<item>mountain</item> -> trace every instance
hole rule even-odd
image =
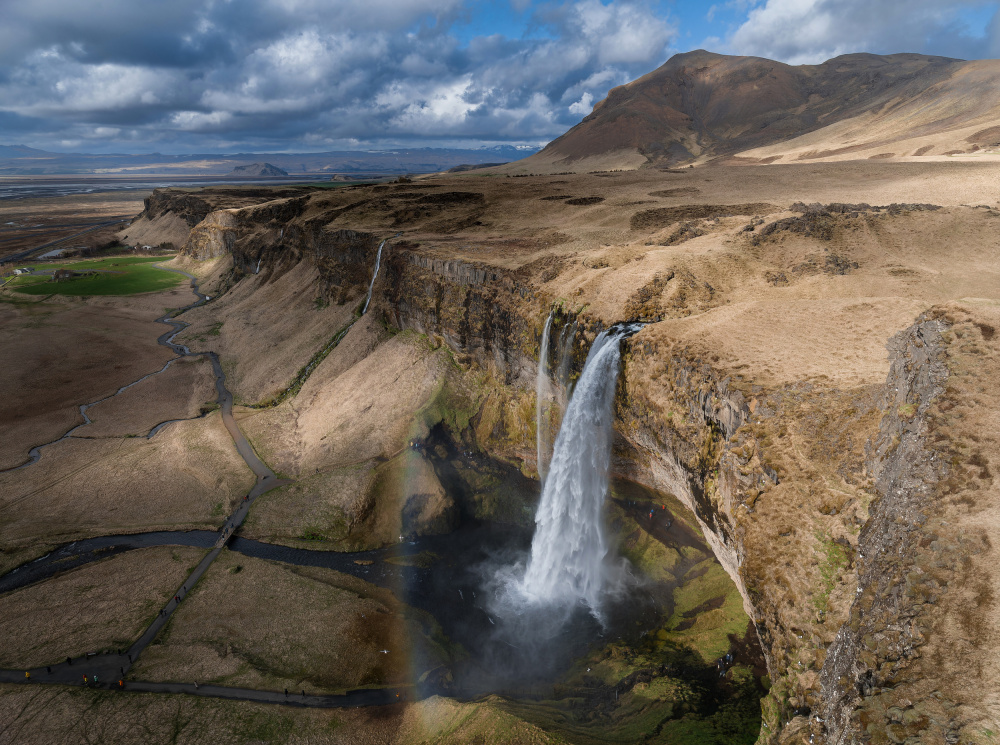
[[[17,145],[11,146],[0,145],[0,176],[29,175],[93,174],[110,176],[145,175],[181,175],[226,176],[236,167],[252,163],[265,163],[288,173],[301,175],[322,174],[325,178],[335,174],[350,174],[358,177],[408,173],[433,173],[464,164],[480,164],[516,160],[536,152],[537,148],[505,145],[471,149],[417,148],[386,150],[340,151],[313,153],[253,153],[164,155],[159,153],[147,154],[100,154],[47,152]]]
[[[971,152],[1000,143],[1000,102],[994,94],[1000,84],[1000,60],[969,61],[912,54],[847,54],[817,65],[794,66],[758,57],[725,56],[700,50],[676,55],[658,69],[630,83],[612,90],[582,122],[518,166],[558,168],[634,168],[646,165],[668,166],[717,160],[754,163],[950,155]]]
[[[237,166],[226,175],[236,177],[288,177],[288,172],[268,163],[255,163],[247,165],[241,165]]]
[[[0,145],[0,159],[42,157],[53,155],[50,153],[21,145],[6,146],[5,145]]]

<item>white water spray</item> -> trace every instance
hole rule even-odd
[[[365,314],[371,300],[374,286],[380,267],[382,250],[387,240],[383,240],[380,244],[378,249],[375,268],[370,284],[366,300],[360,315]]]
[[[600,603],[609,573],[604,561],[608,549],[602,526],[602,511],[608,487],[613,412],[612,405],[619,371],[621,339],[640,329],[637,324],[602,332],[594,342],[559,431],[549,472],[536,515],[536,528],[529,561],[520,588],[524,597],[534,604],[571,604],[584,601],[596,617],[601,618]]]
[[[547,406],[550,396],[550,388],[548,374],[548,350],[554,311],[550,311],[543,330],[539,354],[539,360],[536,378],[536,441],[537,469],[540,479],[544,484],[545,476],[545,460],[548,450],[548,421],[546,415]]]

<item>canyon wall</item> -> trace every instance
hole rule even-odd
[[[892,365],[886,384],[848,387],[812,382],[765,386],[714,364],[710,351],[678,344],[652,325],[624,343],[623,372],[616,400],[616,437],[612,466],[618,475],[677,496],[696,516],[709,544],[739,589],[760,638],[771,677],[762,742],[901,742],[912,736],[954,737],[972,731],[976,707],[926,707],[928,689],[907,697],[891,693],[898,681],[932,674],[920,658],[923,632],[916,620],[946,593],[948,582],[938,575],[929,591],[914,574],[939,535],[928,536],[925,526],[935,486],[949,475],[948,461],[927,445],[928,413],[947,383],[943,338],[955,321],[942,315],[920,319],[890,342]],[[447,256],[415,243],[389,240],[371,309],[387,327],[415,331],[446,347],[481,396],[481,408],[470,424],[477,447],[535,474],[534,424],[516,416],[531,404],[542,326],[554,304],[557,309],[553,345],[559,330],[575,320],[579,326],[570,369],[579,374],[590,343],[606,322],[539,290],[530,272]],[[258,268],[269,282],[302,261],[316,266],[316,295],[341,305],[363,299],[380,239],[370,232],[326,228],[326,221],[308,217],[303,200],[293,198],[260,207],[211,211],[194,227],[184,252],[200,260],[230,253],[233,258],[229,287]],[[935,692],[937,702],[960,697],[948,685]],[[961,562],[952,547],[947,571]]]

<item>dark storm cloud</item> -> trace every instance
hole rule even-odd
[[[662,63],[676,31],[643,0],[582,0],[544,5],[533,15],[537,38],[512,39],[497,35],[460,40],[456,34],[474,7],[457,0],[308,0],[210,1],[66,3],[61,0],[37,0],[12,7],[0,30],[0,109],[20,125],[3,129],[5,135],[34,130],[37,144],[64,147],[120,142],[172,143],[175,147],[253,143],[286,149],[321,148],[373,142],[546,141],[580,119],[606,91]]]

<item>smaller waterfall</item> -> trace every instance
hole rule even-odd
[[[550,311],[543,330],[541,341],[536,379],[536,442],[537,468],[540,480],[544,483],[546,469],[544,461],[547,456],[548,446],[548,421],[545,415],[550,395],[550,388],[548,374],[548,351],[554,311]]]
[[[370,284],[366,300],[360,315],[365,314],[371,300],[374,286],[380,267],[382,251],[387,240],[383,240],[379,245],[376,260],[375,269]]]
[[[256,267],[255,274],[259,274],[259,272],[262,260],[262,256],[260,259],[259,257],[258,263]]]
[[[561,410],[564,414],[570,397],[569,386],[569,374],[572,361],[572,350],[578,326],[578,319],[574,319],[572,324],[564,326],[559,339],[558,349],[559,359],[556,378],[559,385],[559,401]]]
[[[533,604],[571,604],[582,601],[600,618],[600,603],[609,576],[604,561],[608,549],[602,526],[602,512],[608,488],[614,396],[619,371],[621,339],[637,332],[642,326],[634,324],[613,328],[598,335],[591,348],[573,397],[567,409],[557,437],[551,465],[536,515],[536,528],[529,561],[520,588],[522,595]]]

